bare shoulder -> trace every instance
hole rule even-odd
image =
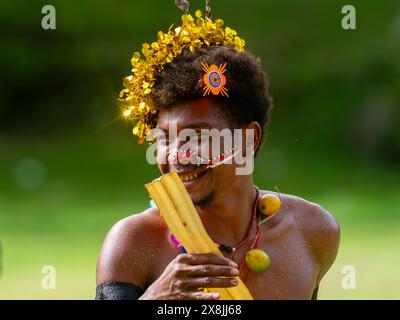
[[[280,211],[282,220],[285,216],[291,221],[291,225],[301,232],[309,248],[320,268],[318,283],[333,263],[338,253],[340,238],[340,229],[338,223],[333,215],[320,205],[294,195],[285,194],[281,194],[282,203]],[[268,193],[278,194],[274,192],[266,191]]]
[[[160,243],[162,243],[162,238],[165,234],[166,226],[157,209],[151,208],[143,212],[132,215],[117,222],[109,231],[103,243],[98,260],[97,265],[96,280],[97,284],[109,281],[132,283],[144,288],[148,277],[148,266],[151,264]]]
[[[322,232],[325,236],[330,235],[334,236],[339,234],[339,226],[333,215],[320,205],[297,196],[285,194],[282,197],[282,204],[286,210],[291,211],[295,218],[298,226],[303,230],[304,234],[313,237]]]
[[[293,210],[296,220],[296,226],[300,228],[308,245],[320,267],[317,283],[319,282],[332,265],[338,253],[340,238],[340,228],[334,216],[320,205],[296,196],[289,196],[288,204],[293,206],[295,210]]]

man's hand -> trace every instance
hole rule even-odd
[[[234,277],[239,276],[239,272],[237,264],[227,258],[218,256],[213,254],[180,254],[173,260],[170,263],[162,274],[146,291],[139,300],[216,300],[220,298],[219,293],[214,293],[199,291],[200,288],[223,288],[236,286],[239,280]]]

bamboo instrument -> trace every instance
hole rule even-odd
[[[159,209],[161,214],[169,228],[176,238],[184,247],[188,253],[213,253],[220,256],[224,256],[207,233],[186,189],[176,172],[165,174],[160,177],[145,185],[146,188]],[[228,288],[211,288],[205,290],[220,293],[222,300],[254,300],[250,292],[241,279],[237,277],[239,283],[237,286]]]

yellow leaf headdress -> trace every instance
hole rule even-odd
[[[204,19],[200,10],[196,11],[195,18],[188,14],[189,6],[187,0],[176,0],[176,4],[186,13],[182,16],[182,25],[174,29],[170,27],[167,33],[159,31],[155,42],[143,44],[141,52],[135,52],[131,60],[132,66],[132,74],[124,78],[123,82],[124,88],[119,95],[119,99],[122,105],[123,115],[134,122],[133,134],[139,137],[138,143],[141,144],[149,133],[151,129],[155,127],[157,119],[157,110],[153,104],[151,97],[151,92],[156,80],[157,75],[163,70],[165,65],[173,61],[184,49],[188,49],[192,52],[199,48],[211,46],[230,46],[240,52],[244,51],[245,41],[237,35],[237,32],[229,27],[224,27],[224,23],[222,19],[211,20],[211,11],[208,2],[206,8],[207,15]]]

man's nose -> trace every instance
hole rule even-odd
[[[186,142],[177,142],[170,145],[168,158],[168,162],[171,164],[179,164],[184,165],[189,163],[193,161],[193,157],[196,155],[196,151],[194,147]]]

